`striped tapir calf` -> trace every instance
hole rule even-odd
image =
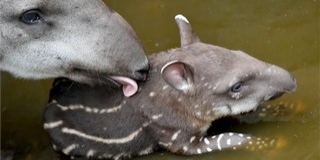
[[[181,48],[172,49],[149,57],[151,67],[147,81],[139,83],[139,89],[137,93],[129,98],[122,93],[133,92],[131,85],[123,82],[123,89],[117,89],[111,90],[103,86],[92,87],[64,79],[59,79],[54,83],[49,104],[46,108],[44,114],[44,127],[51,139],[54,150],[74,158],[84,157],[90,159],[119,159],[148,154],[158,149],[162,148],[174,153],[185,155],[191,155],[227,149],[239,149],[249,145],[256,144],[258,148],[264,148],[275,142],[240,133],[226,133],[210,136],[206,134],[211,122],[225,116],[235,115],[254,110],[262,103],[280,97],[283,93],[295,91],[296,87],[296,82],[292,75],[282,68],[258,60],[240,51],[234,51],[212,45],[201,43],[191,27],[187,19],[181,15],[177,15],[175,19],[180,29]]]

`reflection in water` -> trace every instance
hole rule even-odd
[[[165,152],[159,152],[149,156],[135,158],[139,160],[150,159],[182,159],[198,160],[217,159],[231,160],[246,159],[268,159],[280,160],[287,159],[296,160],[309,159],[307,160],[319,159],[319,53],[319,0],[309,0],[305,1],[293,0],[282,0],[256,1],[252,0],[242,1],[232,1],[204,0],[200,2],[196,0],[157,0],[153,1],[139,0],[134,1],[108,0],[107,3],[118,12],[133,26],[145,47],[148,53],[156,52],[179,46],[179,37],[178,30],[173,18],[178,13],[184,14],[191,22],[194,29],[204,42],[222,46],[231,49],[242,50],[264,61],[276,64],[291,71],[296,77],[298,84],[298,89],[295,93],[287,95],[272,103],[279,103],[280,101],[302,103],[306,106],[303,114],[285,121],[277,122],[263,122],[247,125],[231,125],[228,129],[259,136],[274,137],[280,137],[286,141],[285,145],[280,149],[264,153],[240,152],[219,152],[197,156],[178,156]],[[41,121],[41,113],[47,101],[51,81],[27,81],[15,79],[5,73],[1,74],[1,101],[1,146],[12,147],[19,151],[20,159],[43,159],[50,160],[57,159],[51,149],[46,135],[42,128]]]

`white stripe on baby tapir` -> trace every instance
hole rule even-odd
[[[57,146],[54,144],[52,144],[53,151],[54,149],[56,151],[57,150]]]
[[[94,150],[89,150],[87,153],[87,158],[89,158],[93,156],[95,152]]]
[[[58,107],[63,111],[70,110],[74,110],[83,109],[86,108],[82,105],[73,105],[65,106],[58,104],[57,103],[57,107]]]
[[[197,151],[198,154],[201,154],[201,152],[202,154],[201,149],[198,148]]]
[[[93,108],[93,112],[96,113],[100,112],[99,111],[99,109],[97,108]]]
[[[159,146],[160,145],[167,147],[172,145],[172,142],[167,143],[163,142],[159,142]]]
[[[153,146],[152,145],[143,150],[138,153],[138,155],[146,155],[152,153],[153,149]]]
[[[196,138],[197,137],[193,136],[190,138],[190,143],[192,143]]]
[[[225,134],[220,134],[217,139],[217,146],[219,150],[221,150],[221,146],[220,142],[222,138],[224,135]]]
[[[168,85],[164,85],[162,89],[163,91],[167,89],[169,86]]]
[[[118,160],[122,158],[124,155],[124,153],[121,153],[113,157],[114,160]]]
[[[111,108],[105,108],[100,110],[97,108],[88,107],[81,105],[73,105],[65,106],[58,104],[57,105],[62,111],[73,110],[84,110],[85,112],[92,113],[101,113],[99,114],[107,113],[111,113],[116,112],[120,110],[122,106],[121,105]]]
[[[50,101],[46,107],[50,106],[49,105],[57,103],[57,102],[54,98],[51,102]]]
[[[212,149],[208,147],[208,148],[205,149],[209,152],[213,151],[212,150]]]
[[[187,147],[189,146],[184,146],[183,149],[184,152],[187,152],[189,148]]]
[[[92,111],[92,109],[88,107],[85,107],[85,111],[89,113],[93,112]]]
[[[63,152],[63,153],[67,155],[73,150],[78,147],[78,144],[73,144],[71,145],[70,145],[61,151]]]
[[[154,97],[156,93],[154,92],[150,92],[149,95],[149,97]]]
[[[143,129],[142,127],[141,127],[127,136],[122,138],[108,139],[94,136],[86,134],[76,130],[69,128],[62,128],[62,132],[68,134],[75,135],[84,138],[94,141],[103,143],[108,144],[121,144],[126,143],[133,140],[135,138],[136,138]]]
[[[100,114],[107,113],[113,113],[119,111],[121,109],[122,105],[120,105],[112,108],[104,109],[100,110]]]
[[[204,142],[208,145],[210,144],[209,140],[206,138],[204,138]]]
[[[176,140],[178,136],[181,132],[181,130],[179,130],[173,134],[171,138],[172,141]]]
[[[227,139],[227,145],[231,145],[231,139],[229,139],[231,138]]]
[[[151,117],[153,120],[157,120],[162,117],[163,117],[163,114],[158,114],[160,115],[154,115]]]
[[[43,125],[44,129],[51,129],[59,126],[63,124],[63,122],[64,121],[60,120],[59,121],[47,123],[44,123],[44,127]]]

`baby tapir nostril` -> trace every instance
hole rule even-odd
[[[296,83],[297,82],[296,78],[292,75],[291,76],[292,80]]]
[[[290,77],[292,81],[288,81],[286,86],[284,90],[286,92],[290,92],[288,93],[295,91],[297,87],[297,83],[296,85],[297,81],[296,78],[292,75],[290,73]]]

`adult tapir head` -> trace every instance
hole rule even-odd
[[[228,115],[234,115],[253,110],[260,104],[266,101],[280,97],[284,92],[293,92],[296,88],[296,80],[289,72],[277,66],[263,62],[250,56],[242,51],[234,51],[208,44],[201,43],[198,37],[193,31],[190,24],[185,17],[178,15],[176,21],[179,27],[181,39],[181,48],[173,49],[150,58],[150,63],[155,75],[160,71],[163,81],[162,83],[154,82],[151,90],[155,91],[155,98],[159,98],[162,103],[168,103],[169,106],[188,106],[189,113],[212,121],[212,117],[217,118]],[[155,87],[166,89],[166,91],[156,91]],[[177,101],[182,104],[173,104]],[[164,98],[169,95],[172,98]],[[161,83],[161,87],[156,85]],[[162,101],[166,99],[169,101]]]
[[[110,76],[123,76],[132,78],[138,80],[145,79],[145,71],[148,70],[148,62],[143,49],[135,33],[128,23],[118,14],[109,8],[100,0],[57,0],[53,1],[49,0],[0,0],[0,69],[9,72],[18,77],[37,79],[56,77],[66,77],[76,81],[88,83],[103,83],[110,79]]]

